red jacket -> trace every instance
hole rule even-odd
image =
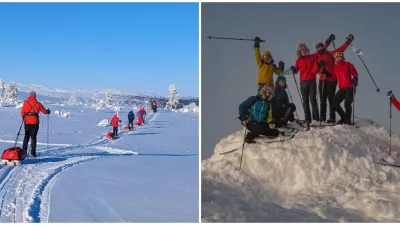
[[[314,54],[298,58],[296,61],[295,67],[296,69],[295,73],[300,72],[300,81],[317,79],[316,78],[316,71],[314,70],[314,66],[316,55],[316,53],[314,53]]]
[[[354,65],[349,62],[342,61],[337,63],[336,64],[333,68],[333,74],[337,77],[339,88],[339,89],[352,88],[354,87],[354,84],[352,82],[352,76],[354,77],[358,77],[358,74],[354,66]]]
[[[47,111],[40,102],[37,101],[35,97],[31,96],[29,96],[21,109],[21,115],[24,119],[24,123],[27,124],[38,124],[40,123],[39,118],[39,111],[43,113],[44,114],[48,114]],[[24,117],[25,114],[25,119]]]
[[[111,125],[114,127],[118,127],[118,123],[121,122],[121,121],[117,115],[114,115],[112,119],[111,120]]]
[[[320,80],[336,81],[337,80],[336,76],[332,74],[332,71],[335,64],[334,60],[333,55],[335,52],[342,52],[342,53],[348,48],[349,44],[350,43],[345,42],[344,44],[335,50],[331,51],[326,51],[322,54],[317,53],[316,56],[316,60],[314,66],[314,72],[320,74]],[[332,76],[327,79],[326,78],[325,74],[322,74],[319,72],[323,70],[321,69],[324,69],[328,71]],[[320,69],[317,63],[318,61],[322,61],[320,60],[324,60],[324,65]],[[328,44],[325,44],[326,48],[327,47],[326,45]]]

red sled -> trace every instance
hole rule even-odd
[[[113,139],[114,135],[113,132],[109,132],[106,134],[106,138],[109,139]]]
[[[24,150],[19,147],[13,147],[6,149],[2,154],[2,165],[7,166],[16,166],[21,164],[21,161],[25,159],[26,157],[26,153]]]
[[[130,131],[132,129],[128,126],[125,126],[124,129],[126,131]]]

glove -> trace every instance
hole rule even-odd
[[[320,68],[324,65],[325,61],[323,60],[321,60],[317,62],[317,64]]]
[[[260,48],[260,43],[261,39],[259,37],[255,37],[254,40],[254,48]]]
[[[393,96],[392,90],[391,92],[390,90],[387,94],[387,95],[390,100]]]
[[[275,122],[272,120],[269,124],[269,128],[271,129],[275,129]]]
[[[282,73],[284,71],[284,67],[285,63],[283,61],[279,61],[278,66],[279,64],[279,69]]]
[[[323,75],[324,73],[327,78],[328,78],[332,76],[326,69],[323,69],[322,71]]]
[[[347,43],[350,44],[351,44],[354,39],[354,35],[350,34],[349,34],[347,38],[345,39],[347,39]]]
[[[331,34],[326,41],[326,42],[329,46],[331,42],[335,40],[335,35],[333,34]]]
[[[296,68],[293,66],[290,67],[290,68],[294,74],[296,72]]]
[[[52,113],[51,112],[50,109],[47,109],[46,112],[48,114]]]
[[[353,77],[352,82],[355,86],[358,86],[358,77]]]

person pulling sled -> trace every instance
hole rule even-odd
[[[119,118],[117,114],[116,115],[116,112],[111,120],[111,124],[113,128],[113,138],[116,138],[118,134],[118,126],[119,122],[122,122]]]
[[[249,131],[245,138],[245,142],[250,143],[255,143],[254,139],[260,135],[272,137],[277,137],[281,132],[274,128],[276,126],[272,123],[272,101],[273,97],[274,89],[273,85],[267,84],[262,88],[257,96],[252,96],[250,97],[239,105],[239,118]]]
[[[132,130],[134,126],[133,123],[133,122],[135,118],[135,116],[132,110],[130,110],[130,112],[128,114],[128,126],[130,130]]]
[[[151,105],[152,107],[153,113],[157,113],[157,111],[158,103],[156,101],[152,101]]]

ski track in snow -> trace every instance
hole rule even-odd
[[[0,207],[0,222],[48,222],[48,218],[50,210],[50,197],[51,189],[59,174],[64,170],[85,162],[108,156],[135,155],[139,155],[139,153],[134,151],[120,149],[104,146],[115,142],[127,135],[140,131],[141,126],[136,126],[136,129],[132,131],[119,130],[119,138],[115,140],[106,139],[104,135],[93,141],[83,144],[74,145],[66,144],[51,144],[52,148],[44,149],[38,149],[39,158],[27,158],[21,165],[16,167],[0,166],[0,196],[1,200]],[[158,114],[151,113],[146,120],[148,124],[156,118]],[[87,149],[101,150],[101,152],[96,151],[86,152],[80,150]],[[8,140],[4,140],[0,139],[0,142],[11,142]]]

